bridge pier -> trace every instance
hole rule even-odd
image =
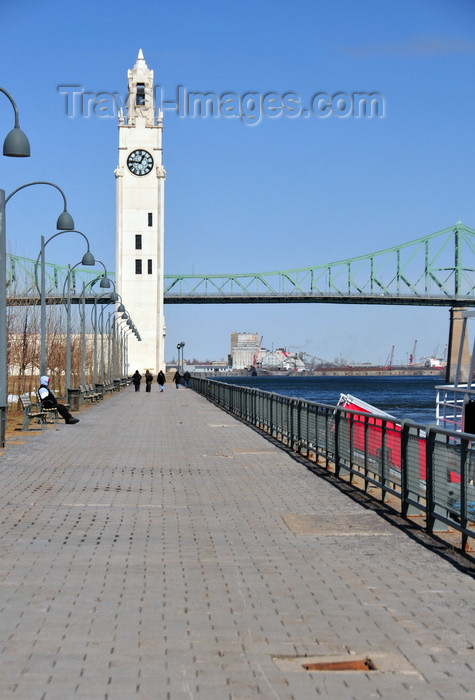
[[[468,335],[466,331],[467,317],[464,312],[468,311],[463,307],[452,307],[450,310],[450,321],[448,351],[445,382],[451,384],[455,382],[460,383],[467,383],[469,377],[471,362],[471,357],[468,342]]]

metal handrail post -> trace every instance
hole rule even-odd
[[[93,322],[94,329],[93,352],[94,352],[93,371],[93,382],[95,387],[97,380],[97,295],[94,299],[94,306],[93,310],[94,318],[94,324]]]
[[[86,381],[86,326],[85,303],[85,292],[86,286],[84,282],[83,283],[82,297],[81,304],[81,369],[81,382],[83,387],[85,387]]]
[[[434,485],[433,458],[436,435],[435,431],[429,428],[426,437],[426,529],[429,533],[433,533],[435,520],[434,513],[435,508],[434,495]]]
[[[68,264],[67,288],[66,307],[66,397],[69,397],[69,393],[71,380],[71,314],[70,291],[70,276],[71,268]]]

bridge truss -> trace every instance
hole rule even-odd
[[[298,302],[449,306],[475,306],[475,230],[459,223],[454,226],[404,244],[366,255],[331,263],[284,271],[224,274],[165,275],[164,300],[167,304],[264,303],[289,303]],[[34,273],[35,261],[10,255],[8,261],[9,304],[38,302]],[[63,299],[67,267],[47,264],[47,292],[50,303]],[[77,301],[84,287],[104,274],[103,270],[98,271],[76,268],[71,275],[71,297]],[[85,299],[90,302],[95,296],[88,292]]]

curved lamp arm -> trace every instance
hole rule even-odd
[[[114,281],[107,277],[107,270],[105,264],[100,260],[96,259],[95,262],[99,263],[103,266],[104,270],[104,275],[100,275],[90,281],[86,284],[83,283],[83,289],[80,297],[81,299],[81,307],[80,314],[83,324],[85,320],[85,303],[86,291],[87,287],[93,288],[94,284],[100,280],[102,288],[109,288],[111,281],[114,285]],[[97,294],[95,294],[95,302],[97,298]],[[104,280],[108,284],[103,284]],[[64,287],[63,289],[63,298],[64,296]]]
[[[4,94],[9,100],[13,106],[15,117],[15,125],[13,130],[11,130],[5,139],[3,149],[3,155],[17,157],[30,157],[30,145],[28,139],[24,133],[20,128],[19,121],[19,115],[17,106],[13,98],[4,88],[0,87],[0,92]]]
[[[86,235],[82,232],[78,230],[74,229],[65,229],[59,231],[51,236],[50,238],[45,241],[44,246],[46,247],[47,244],[56,237],[65,233],[77,233],[81,235],[86,241],[87,245],[87,252],[90,253],[90,246],[89,241]],[[83,263],[81,264],[89,264],[91,263]],[[92,264],[95,264],[95,259],[94,261]],[[38,255],[37,262],[39,258]]]
[[[119,304],[116,308],[115,311],[118,313],[124,313],[125,311],[125,305],[123,304],[123,300],[121,295],[120,294],[116,292],[116,284],[113,279],[111,281],[114,287],[114,291],[110,294],[110,299],[114,302],[119,302]]]
[[[111,282],[115,286],[114,281],[110,279],[107,275],[107,270],[105,264],[101,260],[95,259],[95,263],[99,263],[103,266],[104,270],[104,275],[99,275],[92,280],[85,284],[83,288],[82,297],[85,297],[85,293],[87,286],[92,288],[95,283],[101,280],[101,287],[104,289],[109,289]]]
[[[99,314],[98,322],[99,332],[103,334],[104,328],[104,311],[108,305],[109,306],[111,303],[115,303],[111,301],[106,302],[108,303],[102,304],[101,310]],[[110,313],[114,313],[116,311],[114,311]]]
[[[37,181],[25,184],[17,188],[6,197],[5,204],[8,202],[11,197],[19,191],[27,187],[35,185],[47,185],[56,188],[61,194],[63,198],[64,210],[57,219],[57,228],[62,230],[69,231],[74,230],[74,223],[73,219],[67,210],[67,204],[66,197],[62,189],[55,184],[47,181]]]
[[[69,294],[71,275],[74,270],[80,266],[86,264],[82,261],[85,259],[83,255],[83,260],[73,265],[75,266],[70,267],[64,281],[62,299],[65,300],[66,296],[66,286],[68,286],[68,292]],[[91,282],[87,285],[96,283],[99,279],[108,279],[107,277],[101,276],[95,279]],[[85,286],[81,294],[81,298],[85,295]],[[100,261],[95,261],[98,262]]]
[[[84,255],[80,264],[90,266],[95,265],[95,261],[94,257],[90,251],[90,246],[89,241],[86,235],[80,231],[74,229],[70,230],[65,230],[59,231],[51,236],[47,241],[42,244],[42,247],[37,257],[35,264],[35,282],[38,293],[41,295],[40,287],[39,286],[37,276],[39,262],[45,249],[47,244],[52,240],[58,236],[67,233],[77,233],[81,235],[86,240],[87,246],[87,251]],[[42,267],[44,264],[42,262]]]
[[[0,87],[0,92],[2,92],[10,101],[13,107],[15,115],[15,127],[19,127],[19,118],[18,109],[16,104],[13,98],[4,88]]]

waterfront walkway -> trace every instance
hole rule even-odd
[[[252,698],[308,700],[312,698],[406,700],[473,698],[475,683],[475,579],[463,558],[419,540],[366,505],[367,496],[350,497],[329,475],[315,476],[303,462],[189,390],[167,384],[161,395],[155,382],[151,395],[128,388],[79,413],[80,424],[52,426],[42,433],[18,433],[18,442],[0,453],[0,697],[27,700],[105,700],[162,699],[247,700]],[[367,656],[378,670],[306,671],[303,663],[355,660],[363,666]]]

